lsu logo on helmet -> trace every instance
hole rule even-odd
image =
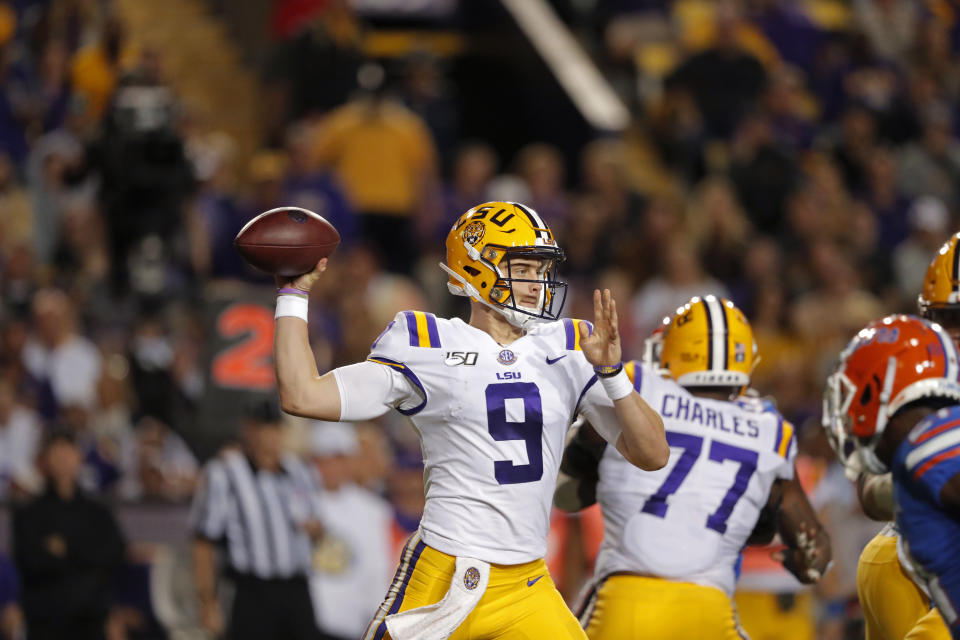
[[[659,347],[659,365],[682,386],[747,386],[756,360],[757,349],[751,326],[742,312],[729,300],[709,295],[702,297],[695,297],[679,308],[671,318],[665,320]]]
[[[556,278],[556,267],[564,258],[563,252],[556,243],[552,232],[533,209],[515,202],[489,202],[477,206],[464,213],[453,225],[446,239],[446,262],[439,265],[449,276],[448,289],[455,295],[466,296],[501,313],[514,325],[522,327],[534,320],[557,320],[565,302],[566,284]],[[542,285],[539,300],[535,308],[521,306],[514,298],[513,285],[519,282],[538,283]],[[540,265],[536,274],[529,278],[513,278],[511,272],[511,260],[526,259],[537,261]]]

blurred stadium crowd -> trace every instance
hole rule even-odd
[[[328,217],[345,239],[313,297],[313,343],[321,371],[365,358],[373,339],[400,309],[427,309],[442,315],[462,313],[462,303],[447,294],[437,263],[449,223],[475,203],[511,199],[532,205],[554,229],[568,257],[560,272],[571,284],[567,315],[589,318],[592,287],[608,286],[620,302],[626,353],[639,358],[645,336],[692,294],[728,296],[752,321],[762,359],[753,380],[801,430],[801,474],[834,539],[836,566],[800,615],[817,617],[821,638],[844,638],[857,618],[854,576],[858,551],[872,534],[819,429],[820,395],[827,368],[855,329],[888,312],[913,310],[926,265],[957,225],[960,208],[960,145],[958,140],[960,8],[944,0],[760,0],[720,2],[630,0],[553,3],[635,116],[626,132],[597,136],[573,156],[555,140],[531,141],[509,157],[483,141],[464,138],[447,60],[419,49],[402,58],[374,61],[361,47],[365,19],[345,1],[276,3],[273,44],[262,73],[262,148],[249,155],[211,119],[195,118],[164,67],[169,50],[132,39],[112,2],[96,0],[11,0],[0,5],[0,498],[12,504],[42,492],[43,478],[35,463],[46,431],[70,432],[83,457],[82,487],[113,502],[190,503],[202,463],[186,442],[210,377],[202,306],[210,292],[238,282],[269,291],[270,279],[248,270],[232,247],[233,236],[252,215],[279,205],[303,206]],[[345,459],[347,478],[390,506],[396,543],[416,527],[422,497],[416,437],[399,417],[359,426],[342,450],[314,452]],[[572,600],[598,544],[595,520],[558,517],[551,553],[556,582]],[[112,632],[147,638],[160,630],[148,603],[119,601]],[[0,631],[17,637],[15,566],[0,562]],[[157,560],[157,547],[130,541],[128,558],[141,572]],[[297,423],[289,430],[295,450],[311,456],[311,426]],[[762,589],[799,593],[786,574]]]

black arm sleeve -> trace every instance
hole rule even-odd
[[[782,502],[783,492],[782,481],[778,480],[773,483],[767,504],[762,508],[757,522],[750,536],[747,541],[747,545],[765,545],[771,543],[777,531],[778,523],[778,513]]]
[[[596,486],[599,479],[598,467],[607,443],[594,429],[589,423],[584,422],[577,431],[565,449],[560,468],[563,473],[579,481],[577,488],[577,496],[583,507],[590,506],[596,502]]]

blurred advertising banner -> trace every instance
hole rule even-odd
[[[216,283],[207,289],[203,312],[207,348],[204,355],[205,389],[198,408],[196,427],[187,436],[189,445],[201,459],[207,459],[239,435],[240,421],[245,408],[259,400],[276,397],[276,385],[273,361],[274,313],[274,292],[272,288],[231,283]]]

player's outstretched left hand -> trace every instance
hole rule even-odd
[[[579,326],[581,348],[588,362],[594,366],[612,366],[620,363],[622,355],[617,316],[616,305],[609,289],[604,289],[603,294],[598,290],[594,290],[594,310],[595,316],[593,333],[591,334],[587,323],[581,322]]]

